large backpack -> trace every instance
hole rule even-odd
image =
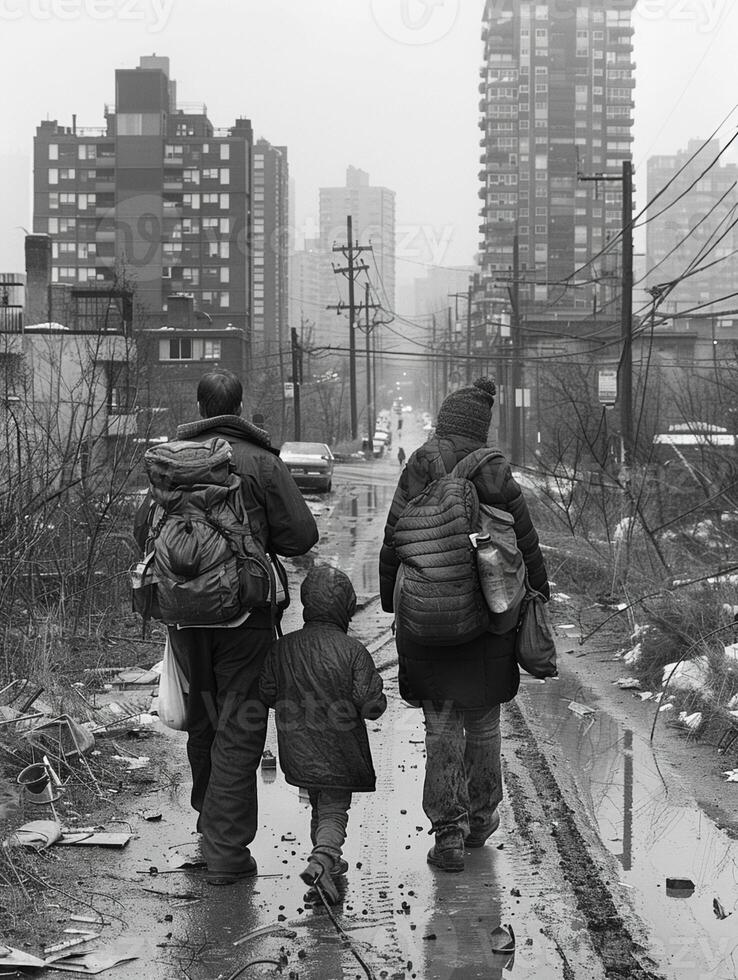
[[[149,520],[144,577],[156,595],[148,613],[170,625],[189,626],[222,625],[258,607],[268,608],[275,593],[274,571],[264,549],[252,534],[243,497],[241,478],[233,470],[231,445],[223,438],[213,438],[203,442],[177,440],[148,449],[144,458],[153,503]]]
[[[524,593],[524,563],[516,542],[512,517],[506,512],[480,503],[472,478],[484,464],[503,455],[497,451],[484,448],[470,454],[459,462],[450,473],[444,473],[440,458],[436,467],[437,477],[405,506],[394,526],[393,545],[401,564],[398,574],[395,609],[400,626],[415,639],[429,646],[455,645],[470,641],[485,632],[504,632],[515,627]],[[505,575],[509,600],[490,609],[480,575],[484,552],[476,550],[476,535],[489,534],[496,553],[495,587],[498,595]],[[491,583],[487,568],[483,575],[485,588]],[[513,578],[521,584],[519,589],[511,584]]]

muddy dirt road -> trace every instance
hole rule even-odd
[[[350,814],[346,855],[349,865],[345,895],[332,920],[323,909],[306,909],[299,873],[309,850],[309,805],[278,773],[263,771],[260,780],[261,831],[253,846],[260,877],[228,888],[208,888],[199,869],[177,867],[185,858],[196,862],[199,855],[189,799],[183,735],[162,730],[145,751],[181,773],[181,786],[143,796],[129,818],[135,837],[123,852],[68,850],[55,858],[73,878],[75,899],[88,902],[108,918],[100,942],[138,944],[139,958],[104,974],[116,980],[196,980],[283,975],[313,980],[338,980],[364,976],[440,980],[504,977],[539,978],[661,977],[686,980],[738,978],[738,844],[716,826],[691,797],[678,761],[647,743],[648,711],[623,692],[610,704],[610,678],[595,678],[594,664],[574,655],[563,604],[551,606],[559,625],[561,680],[544,684],[525,678],[518,702],[503,709],[503,749],[506,792],[500,829],[482,850],[468,853],[463,875],[445,875],[428,867],[424,858],[432,842],[421,806],[424,747],[421,714],[398,699],[389,619],[376,602],[378,542],[399,470],[394,459],[337,468],[333,494],[309,499],[322,529],[316,558],[340,564],[352,577],[361,601],[354,627],[383,669],[389,704],[385,717],[369,725],[378,783],[377,793],[357,795]],[[495,952],[497,927],[511,925],[515,938],[514,956]],[[666,877],[691,878],[696,886],[690,894],[667,894]],[[47,903],[59,905],[59,929],[66,925],[71,901],[49,893]],[[143,809],[162,812],[160,823],[143,820]],[[297,626],[299,609],[291,607],[285,629]],[[715,897],[730,916],[720,920],[712,910]],[[594,710],[581,715],[568,707],[573,700]],[[271,728],[268,744],[276,754],[276,739]]]

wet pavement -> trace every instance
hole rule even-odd
[[[715,898],[728,913],[738,914],[738,841],[732,840],[689,798],[677,775],[661,762],[651,743],[603,711],[595,694],[566,674],[555,684],[540,684],[526,677],[522,701],[543,731],[550,753],[567,769],[579,791],[579,802],[596,825],[602,841],[621,867],[620,880],[629,890],[636,910],[646,925],[656,955],[668,975],[681,979],[738,977],[738,925],[731,916],[719,920],[712,904]],[[666,890],[667,877],[693,880],[694,892]],[[597,709],[593,715],[581,718],[567,707],[572,700]]]
[[[130,819],[135,836],[124,852],[95,851],[80,857],[80,897],[110,916],[104,939],[120,936],[143,940],[143,956],[110,972],[118,980],[225,979],[256,959],[272,961],[247,967],[242,976],[271,976],[281,956],[285,975],[326,980],[369,976],[429,980],[469,980],[494,977],[599,978],[602,973],[551,843],[543,863],[517,831],[511,805],[503,801],[501,828],[485,849],[467,853],[465,873],[451,876],[431,869],[424,858],[432,842],[421,806],[424,751],[421,714],[400,702],[392,669],[385,672],[389,706],[385,717],[368,725],[379,786],[375,794],[356,794],[350,815],[345,855],[349,863],[343,900],[333,913],[348,942],[323,908],[306,908],[299,874],[309,850],[309,805],[296,788],[286,785],[280,772],[260,774],[261,829],[253,848],[260,876],[225,889],[206,886],[201,871],[172,868],[178,857],[199,858],[186,778],[179,789],[145,797],[145,809],[162,809],[162,822],[151,824],[135,813]],[[663,773],[648,743],[607,714],[591,692],[566,677],[545,685],[526,679],[520,700],[525,714],[534,718],[547,752],[576,784],[572,805],[587,811],[619,869],[618,875],[655,946],[664,975],[680,980],[738,977],[738,884],[737,847],[682,793],[671,773]],[[377,552],[399,470],[395,458],[337,468],[333,494],[308,497],[322,531],[316,557],[340,565],[351,576],[365,604],[377,591]],[[392,644],[381,644],[390,620],[369,601],[356,624],[363,639],[381,638],[374,645],[377,663],[392,662]],[[511,924],[516,936],[515,958],[492,952],[492,931],[502,924]],[[666,877],[688,877],[696,883],[693,895],[679,898],[666,894]],[[183,735],[166,733],[174,762],[186,772]],[[593,706],[596,714],[582,719],[567,708],[571,699]],[[285,630],[299,626],[299,603],[292,603]],[[715,897],[731,916],[719,921],[712,908]],[[268,744],[276,754],[276,737],[271,726]],[[512,765],[512,742],[502,744]],[[549,833],[541,816],[541,837]]]

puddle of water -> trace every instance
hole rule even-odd
[[[368,485],[354,488],[340,494],[332,509],[315,514],[321,536],[317,549],[319,558],[341,568],[351,578],[358,595],[376,594],[379,588],[378,569],[378,559],[385,522],[394,491],[392,487]]]
[[[663,775],[651,745],[598,707],[595,695],[565,675],[558,683],[525,683],[525,695],[559,755],[571,769],[585,807],[594,818],[604,843],[622,866],[621,881],[632,890],[636,910],[647,925],[654,948],[669,975],[679,980],[738,977],[738,932],[734,918],[738,911],[738,842],[732,841],[685,795],[679,784]],[[685,898],[667,896],[666,877],[689,878],[695,883],[694,893]],[[567,708],[571,700],[597,708],[596,713],[582,717]],[[715,897],[734,915],[719,921],[712,908]]]

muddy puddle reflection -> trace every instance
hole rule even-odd
[[[365,597],[379,593],[378,560],[384,526],[394,490],[394,486],[356,485],[342,485],[331,497],[309,497],[308,502],[319,526],[320,540],[315,550],[318,558],[342,568],[351,578],[358,596]]]
[[[595,820],[603,841],[622,867],[620,881],[631,890],[636,909],[645,922],[656,952],[669,976],[681,979],[738,977],[738,842],[733,841],[685,796],[675,775],[659,766],[658,750],[599,708],[595,694],[566,676],[556,683],[541,684],[526,678],[524,693],[544,727],[548,741],[559,761],[567,764],[579,789],[581,803]],[[695,891],[667,891],[666,878],[691,879]],[[567,707],[572,699],[596,709],[595,713],[581,718]],[[718,920],[713,905],[715,899],[732,915]]]

